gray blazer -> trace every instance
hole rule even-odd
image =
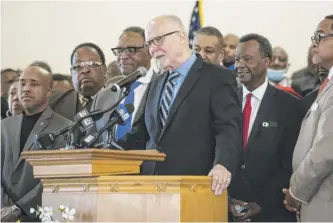
[[[111,86],[108,86],[100,91],[94,98],[93,101],[91,108],[91,111],[99,110],[103,110],[108,108],[115,104],[120,96],[120,92],[112,92],[111,90]],[[141,101],[141,102],[137,108],[135,108],[134,117],[133,116],[132,126],[136,126],[135,125],[141,116],[143,115],[145,107],[145,103],[147,96],[148,90],[151,82],[155,79],[157,74],[154,73],[153,69],[151,69],[147,72],[153,72],[149,74],[146,75],[152,75],[151,80],[148,82],[142,83],[142,86],[146,86],[146,90]],[[101,121],[97,122],[97,128],[99,128],[103,126],[109,119],[112,111],[106,112],[103,116]],[[114,129],[115,131],[115,125],[114,127],[113,131]],[[113,133],[115,132],[114,130]]]
[[[41,205],[41,201],[42,187],[39,179],[34,178],[32,166],[22,159],[20,152],[20,140],[21,126],[23,114],[13,116],[1,121],[1,168],[2,180],[6,181],[6,183],[17,196],[19,199],[18,204],[28,216],[26,220],[32,220],[35,215],[30,215],[29,208],[36,208],[37,205]],[[66,127],[72,124],[72,122],[56,113],[48,106],[37,121],[30,134],[24,146],[23,151],[35,150],[34,145],[34,136],[43,133],[56,131]],[[1,205],[6,207],[11,206],[15,203],[11,200],[5,192],[1,186]],[[59,137],[54,144],[53,148],[62,148],[65,144],[64,137]]]
[[[301,209],[301,221],[310,221],[315,222],[324,221],[329,222],[333,220],[333,77],[328,82],[307,113],[304,118],[296,146],[294,151],[293,160],[293,174],[290,180],[290,190],[292,195],[303,202]]]

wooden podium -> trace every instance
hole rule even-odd
[[[27,160],[33,167],[34,177],[41,178],[43,186],[42,205],[58,208],[61,204],[76,209],[75,222],[100,222],[104,221],[111,222],[217,222],[228,222],[227,191],[220,196],[215,196],[211,189],[211,178],[206,176],[148,176],[138,175],[143,161],[161,161],[165,160],[165,154],[152,150],[140,151],[136,150],[128,151],[93,149],[74,150],[27,151],[22,153],[23,158]],[[57,220],[63,219],[54,213]]]

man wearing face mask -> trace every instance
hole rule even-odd
[[[287,76],[287,72],[290,64],[288,62],[288,55],[286,51],[283,48],[279,47],[274,47],[272,53],[273,51],[272,59],[268,69],[267,70],[267,77],[271,84],[298,97],[298,99],[302,97],[290,87],[289,86],[289,81]]]

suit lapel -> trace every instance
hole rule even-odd
[[[151,109],[154,122],[153,124],[154,124],[156,132],[156,137],[160,131],[160,127],[159,116],[159,105],[161,94],[162,96],[163,88],[164,84],[168,76],[168,72],[165,72],[158,76],[155,82],[153,82],[151,92],[150,94],[154,94],[152,105]]]
[[[200,77],[201,73],[198,71],[202,68],[203,61],[199,56],[198,58],[194,63],[188,73],[177,94],[171,107],[164,127],[159,137],[159,141],[160,141],[165,132],[172,120],[179,107],[184,100],[186,98],[193,88],[193,87],[196,82]]]
[[[34,126],[25,144],[22,152],[31,150],[33,146],[35,135],[37,135],[41,133],[48,125],[49,120],[51,117],[53,112],[49,106],[48,106],[37,121]],[[20,155],[18,162],[17,162],[15,167],[14,170],[17,168],[22,160],[22,158]]]
[[[23,116],[24,115],[20,114],[13,117],[13,120],[11,132],[13,137],[10,137],[11,145],[12,145],[13,163],[16,164],[20,156],[20,146],[21,128]]]
[[[274,98],[276,91],[276,89],[272,86],[269,83],[266,90],[266,91],[260,104],[259,110],[258,110],[255,121],[254,121],[252,129],[249,136],[247,145],[246,146],[246,151],[250,148],[251,144],[254,140],[256,135],[260,132],[261,126],[264,120],[268,118],[267,117],[269,114],[270,109],[273,109],[271,101],[273,96]]]
[[[319,101],[320,99],[325,93],[333,84],[333,78],[331,78],[327,83],[325,87],[323,88],[321,93],[318,95],[316,100],[314,101]]]

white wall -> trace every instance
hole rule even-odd
[[[156,0],[144,1],[139,0],[125,1],[113,1],[93,2],[76,1],[68,2],[63,1],[47,2],[7,1],[1,3],[1,68],[11,67],[16,68],[23,68],[34,60],[43,60],[48,62],[54,71],[69,74],[70,60],[70,55],[75,46],[85,41],[94,42],[104,50],[108,62],[115,59],[109,48],[116,46],[118,36],[124,28],[134,25],[144,27],[152,17],[162,14],[174,14],[179,16],[188,28],[194,1],[173,0],[169,1]],[[278,2],[267,1],[253,2],[246,0],[230,1],[218,0],[203,0],[205,25],[217,26],[223,34],[231,32],[242,35],[252,32],[258,33],[268,37],[273,46],[279,45],[285,48],[289,54],[291,63],[290,72],[303,67],[306,63],[307,50],[310,43],[310,37],[318,23],[324,16],[333,13],[333,2],[308,1]]]

